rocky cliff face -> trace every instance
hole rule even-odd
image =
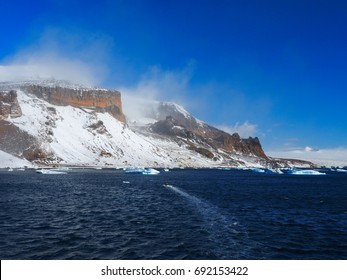
[[[4,120],[0,120],[0,150],[19,157],[24,158],[30,161],[34,162],[38,161],[40,162],[44,162],[52,157],[42,147],[40,142],[37,138],[22,130],[17,127],[10,122]]]
[[[22,116],[22,112],[17,99],[17,95],[16,91],[12,90],[8,91],[0,91],[0,119],[5,119],[9,117],[14,118]]]
[[[20,89],[48,102],[54,105],[68,105],[76,107],[89,108],[99,112],[109,112],[117,119],[122,122],[125,122],[125,117],[122,110],[121,94],[117,91],[112,90],[80,88],[79,89],[62,87],[60,86],[48,86],[31,84],[33,85],[24,85],[20,86]]]
[[[173,103],[162,102],[158,106],[156,116],[159,120],[157,123],[151,125],[150,129],[154,132],[165,135],[183,137],[196,140],[216,150],[222,150],[226,152],[259,157],[265,160],[269,160],[264,152],[258,138],[254,138],[250,137],[246,139],[242,139],[237,133],[231,135],[205,123],[196,119],[181,107]]]
[[[231,135],[219,130],[215,130],[213,136],[213,146],[216,148],[222,149],[229,152],[234,152],[242,154],[250,155],[254,155],[264,159],[268,159],[262,148],[262,147],[258,138],[248,137],[250,138],[243,139],[236,133]]]
[[[179,141],[183,141],[187,144],[189,148],[209,158],[218,158],[214,154],[218,155],[220,150],[226,153],[250,156],[255,156],[268,161],[268,159],[261,146],[259,139],[250,137],[247,139],[241,139],[237,132],[231,135],[206,124],[199,124],[198,120],[191,121],[188,119],[175,119],[171,116],[167,116],[165,120],[161,120],[149,126],[150,131],[154,133],[171,137]]]

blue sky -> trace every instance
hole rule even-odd
[[[40,1],[13,1],[1,1],[0,33],[2,37],[0,47],[0,65],[7,66],[38,64],[47,66],[47,71],[63,72],[77,78],[83,76],[95,84],[140,94],[142,89],[156,92],[152,96],[158,99],[177,101],[202,120],[230,131],[238,130],[244,135],[259,136],[266,150],[291,150],[309,147],[316,149],[343,149],[347,147],[347,123],[346,119],[347,83],[347,1],[304,1],[208,0],[179,0],[79,1],[56,0]]]

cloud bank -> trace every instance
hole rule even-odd
[[[131,87],[124,87],[126,86],[120,88],[121,92],[126,95],[135,96],[141,98],[148,99],[176,101],[179,99],[184,99],[190,90],[189,86],[189,82],[191,78],[193,66],[190,64],[182,70],[170,70],[164,71],[158,66],[153,66],[149,68],[147,72],[142,75],[137,84]]]
[[[67,80],[87,85],[96,85],[100,84],[104,77],[106,72],[105,53],[107,53],[107,40],[100,38],[81,39],[81,36],[72,35],[60,30],[47,30],[36,43],[22,50],[0,62],[0,81],[13,81],[39,79],[47,79],[51,78]]]
[[[7,81],[35,80],[38,79],[48,79],[52,78],[71,81],[87,85],[92,85],[97,84],[98,80],[95,79],[95,75],[89,65],[77,60],[76,61],[64,60],[61,56],[57,55],[43,56],[41,55],[37,57],[32,57],[26,61],[15,61],[9,65],[0,65],[0,82]]]
[[[151,110],[155,102],[164,101],[169,101],[178,103],[186,107],[191,107],[193,102],[189,101],[189,98],[191,91],[189,84],[191,77],[193,66],[190,64],[182,70],[177,70],[165,71],[157,66],[150,67],[146,73],[142,75],[138,83],[131,87],[127,86],[120,87],[119,89],[122,94],[122,98],[123,110],[128,117],[135,120],[137,119],[144,118],[147,114],[148,110]]]
[[[302,148],[296,148],[285,150],[266,151],[269,156],[283,158],[291,158],[298,159],[307,160],[311,161],[320,165],[329,166],[347,166],[347,148],[343,147],[319,149],[307,146]]]

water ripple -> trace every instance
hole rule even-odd
[[[30,171],[0,173],[0,259],[263,259],[347,259],[347,201],[346,176],[318,178],[295,178],[288,176],[256,176],[242,171],[192,170],[166,172],[155,177],[125,174],[120,171],[109,170],[103,171],[78,170],[63,176],[43,176]],[[168,183],[172,188],[162,186]]]

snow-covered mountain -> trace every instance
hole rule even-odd
[[[49,80],[51,81],[35,81],[12,83],[0,83],[0,167],[8,167],[10,162],[28,165],[59,165],[116,167],[135,166],[173,167],[262,166],[275,166],[281,163],[270,159],[265,155],[257,138],[242,139],[236,134],[230,135],[195,118],[180,106],[174,103],[149,101],[145,108],[138,108],[143,112],[135,118],[131,116],[126,119],[127,112],[123,112],[121,95],[118,91],[85,87],[62,81]]]

